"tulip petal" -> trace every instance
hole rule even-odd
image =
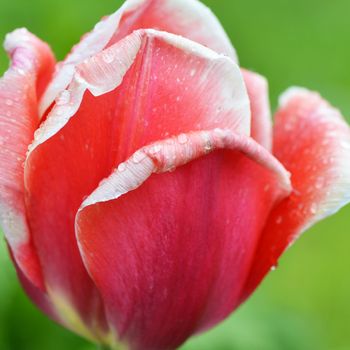
[[[150,30],[142,30],[135,32],[77,67],[77,71],[68,89],[63,92],[36,134],[25,164],[25,184],[27,191],[27,208],[35,243],[49,290],[55,291],[77,311],[90,328],[95,322],[93,310],[99,310],[101,306],[97,292],[81,260],[75,237],[74,218],[84,198],[94,190],[100,181],[111,173],[115,166],[126,159],[139,148],[147,144],[174,134],[205,128],[224,127],[249,135],[249,102],[240,70],[233,61],[189,40],[167,33]]]
[[[27,295],[34,304],[53,320],[59,323],[61,322],[57,317],[53,306],[47,294],[37,287],[30,281],[27,278],[23,273],[21,269],[17,266],[16,262],[14,262],[16,269],[18,277],[22,286]]]
[[[224,130],[215,130],[184,134],[146,146],[138,151],[124,163],[85,200],[76,218],[77,238],[84,261],[91,275],[103,296],[110,321],[118,329],[121,339],[130,343],[132,349],[172,349],[178,346],[191,334],[213,325],[232,311],[251,261],[255,246],[270,209],[276,202],[290,193],[290,185],[288,173],[271,154],[250,138]]]
[[[37,287],[44,288],[39,263],[31,239],[25,211],[23,173],[23,165],[28,147],[34,136],[34,130],[38,127],[39,120],[37,106],[37,99],[42,93],[53,71],[55,61],[51,51],[47,45],[24,29],[19,29],[8,35],[5,42],[5,47],[12,60],[11,66],[0,81],[0,221],[8,243],[12,251],[14,259],[27,279]]]
[[[197,0],[127,0],[120,9],[97,24],[94,30],[83,37],[80,43],[76,45],[72,51],[67,57],[59,66],[53,80],[45,93],[40,105],[40,112],[42,116],[60,92],[64,90],[69,84],[75,72],[75,66],[83,61],[115,43],[138,29],[155,29],[168,32],[182,36],[197,42],[218,52],[224,54],[237,61],[236,54],[226,34],[218,20],[208,8]]]
[[[251,113],[251,137],[270,151],[272,147],[272,122],[268,90],[268,84],[266,79],[261,75],[242,69],[243,76],[247,89],[250,101]]]
[[[244,291],[242,299],[246,299],[272,267],[276,265],[279,257],[295,240],[306,229],[320,220],[334,213],[350,201],[350,128],[336,109],[332,107],[317,94],[304,89],[294,88],[286,92],[281,99],[281,105],[276,117],[276,124],[274,128],[274,152],[276,156],[292,174],[292,182],[295,190],[292,195],[275,208],[268,221],[263,233],[252,269]]]

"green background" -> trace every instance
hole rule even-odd
[[[277,270],[271,273],[251,299],[225,322],[211,331],[188,342],[183,349],[272,350],[350,350],[350,277],[349,273],[350,261],[350,207],[310,229],[285,255]],[[315,89],[341,109],[345,116],[350,116],[350,0],[210,0],[206,2],[219,17],[237,49],[242,66],[255,70],[265,75],[269,79],[272,107],[276,107],[278,95],[290,85],[300,85]],[[122,2],[115,0],[0,0],[0,37],[17,27],[24,26],[51,44],[58,58],[62,59],[82,34],[89,30],[102,15],[113,12]],[[92,345],[54,324],[32,306],[19,287],[5,248],[5,243],[0,242],[0,350],[7,350],[71,350],[95,349]],[[0,73],[6,69],[8,63],[5,53],[0,53]]]

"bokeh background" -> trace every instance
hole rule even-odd
[[[312,228],[283,257],[277,270],[271,273],[251,299],[226,321],[208,333],[192,339],[184,346],[182,350],[350,350],[350,344],[350,206],[337,214]],[[350,27],[349,22],[350,0],[206,0],[206,4],[210,6],[222,22],[238,52],[242,66],[264,74],[269,79],[272,108],[276,107],[279,94],[290,85],[299,85],[318,90],[349,118],[350,114]],[[17,27],[24,26],[51,44],[58,58],[62,59],[82,34],[89,30],[100,17],[114,11],[122,2],[117,0],[61,0],[57,1],[37,0],[0,0],[0,37]],[[92,350],[94,346],[54,324],[33,307],[20,289],[2,238],[0,244],[0,350]],[[8,60],[3,51],[0,55],[0,74],[7,68]]]

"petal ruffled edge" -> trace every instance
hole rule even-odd
[[[236,53],[228,37],[220,23],[211,10],[199,1],[195,0],[159,0],[155,0],[127,0],[123,4],[115,13],[102,19],[91,32],[83,36],[82,40],[78,44],[73,47],[72,51],[63,62],[58,65],[54,77],[40,102],[39,110],[41,117],[56,98],[61,91],[65,90],[71,81],[74,75],[76,65],[91,57],[106,48],[115,43],[122,38],[117,35],[118,31],[122,31],[124,36],[129,34],[136,29],[158,29],[180,35],[205,45],[220,53],[226,54],[236,62],[238,61]],[[178,30],[172,31],[155,24],[145,27],[139,17],[145,16],[150,17],[147,11],[149,6],[156,8],[161,18],[168,17],[170,21],[175,14],[179,13],[182,20]],[[196,29],[188,33],[186,27],[192,23],[196,23]],[[122,23],[124,17],[134,17],[136,18],[126,19],[126,25]],[[140,20],[140,25],[130,24],[130,22]],[[123,25],[127,28],[123,31]],[[202,39],[200,33],[204,36]]]
[[[280,98],[280,108],[276,115],[276,121],[274,129],[274,154],[292,174],[292,182],[294,190],[291,195],[280,203],[272,212],[268,220],[262,236],[250,274],[242,294],[241,302],[248,298],[269,271],[277,265],[278,260],[285,250],[292,245],[299,236],[312,225],[333,214],[350,202],[350,128],[338,110],[331,106],[317,93],[301,88],[294,87],[286,91]]]
[[[247,157],[271,172],[271,177],[277,184],[274,190],[274,201],[278,202],[290,194],[291,188],[289,174],[279,162],[264,148],[247,136],[236,134],[229,130],[215,129],[216,130],[203,131],[181,134],[165,140],[156,142],[142,148],[136,152],[125,162],[120,164],[110,177],[102,181],[98,187],[82,204],[76,216],[76,236],[82,258],[86,267],[100,291],[105,297],[105,303],[108,304],[110,293],[100,284],[102,276],[95,273],[101,266],[93,263],[95,254],[91,249],[91,240],[86,237],[86,230],[84,230],[84,224],[94,208],[98,211],[98,204],[116,200],[131,191],[135,190],[139,187],[155,173],[159,174],[172,171],[198,158],[220,149],[238,151]],[[123,339],[126,338],[122,331],[114,324],[114,316],[110,316],[111,327],[117,327]],[[137,339],[129,340],[137,344]],[[260,190],[266,192],[265,187]]]
[[[56,98],[56,103],[46,119],[35,133],[34,141],[29,148],[28,158],[34,149],[54,135],[66,125],[69,120],[78,110],[82,101],[84,94],[88,89],[94,96],[99,96],[113,90],[121,84],[124,76],[133,63],[142,45],[143,41],[149,38],[156,38],[191,55],[201,57],[209,61],[219,61],[231,67],[232,74],[225,78],[232,80],[232,86],[236,86],[238,81],[243,83],[238,67],[232,60],[225,56],[218,54],[210,49],[197,43],[177,35],[150,29],[136,31],[102,52],[78,65],[73,78],[67,90],[62,91],[60,95]],[[235,98],[241,101],[240,105],[235,108],[241,111],[240,120],[237,126],[237,131],[248,135],[250,131],[250,111],[245,104],[249,104],[246,91],[243,84],[242,88],[238,89]],[[106,67],[100,66],[96,68],[96,61],[99,66],[102,61]],[[97,69],[101,75],[94,74],[93,69]],[[111,74],[111,67],[114,67],[114,74]]]
[[[242,70],[243,77],[246,85],[251,107],[251,137],[271,152],[272,146],[272,122],[269,98],[268,83],[265,77],[253,72],[243,69]]]
[[[93,205],[99,202],[103,202],[113,200],[130,191],[138,187],[153,173],[161,173],[174,170],[176,168],[217,149],[233,149],[243,152],[249,158],[266,167],[278,176],[281,187],[284,191],[283,196],[291,192],[290,175],[280,163],[267,151],[260,147],[250,138],[244,135],[236,134],[229,130],[217,129],[210,131],[194,132],[190,134],[182,134],[167,140],[156,142],[139,150],[130,158],[124,163],[119,164],[117,170],[107,179],[102,181],[98,188],[84,201],[78,212],[82,212],[85,207]]]
[[[49,46],[25,29],[18,29],[6,36],[4,46],[11,58],[11,66],[0,81],[0,114],[1,132],[0,167],[1,171],[0,182],[1,193],[0,198],[0,208],[1,222],[4,229],[6,238],[12,251],[13,257],[27,279],[37,287],[44,289],[40,266],[30,236],[30,230],[27,223],[24,196],[23,164],[28,147],[34,136],[34,132],[39,122],[37,106],[37,100],[51,76],[56,62]]]
[[[324,195],[322,200],[309,208],[312,215],[312,220],[307,222],[298,230],[302,233],[317,222],[335,213],[350,202],[350,126],[344,119],[339,111],[333,107],[317,93],[303,88],[293,87],[280,96],[280,108],[276,116],[274,132],[275,153],[280,162],[284,163],[282,156],[278,150],[279,144],[284,141],[278,139],[284,136],[278,136],[282,129],[287,130],[287,134],[292,126],[289,122],[283,119],[283,114],[290,108],[297,107],[300,114],[303,115],[310,112],[309,119],[305,116],[305,128],[309,127],[311,131],[311,123],[314,123],[321,133],[319,140],[320,148],[324,150],[324,154],[320,161],[325,165],[324,172],[321,176],[325,179],[325,183],[320,184],[320,178],[311,178],[312,183],[309,189],[310,194],[313,191],[318,192],[322,189]],[[296,195],[300,197],[301,195],[296,187]]]

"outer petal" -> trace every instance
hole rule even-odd
[[[277,157],[292,174],[293,194],[276,208],[271,215],[264,230],[249,277],[243,295],[243,300],[252,292],[271,268],[277,264],[277,260],[287,247],[306,229],[318,221],[335,212],[350,201],[350,129],[338,111],[332,107],[317,94],[303,89],[294,88],[287,91],[281,99],[281,106],[276,116],[276,124],[274,130],[274,152]]]
[[[46,92],[41,102],[40,110],[42,115],[47,110],[58,94],[68,86],[74,74],[75,66],[83,61],[115,43],[135,30],[140,29],[155,29],[165,31],[186,37],[212,49],[220,53],[227,55],[236,61],[236,54],[226,34],[217,19],[209,9],[197,0],[127,0],[120,9],[110,16],[105,18],[98,24],[92,32],[84,36],[81,42],[75,46],[63,63],[59,66],[54,78]]]
[[[30,281],[26,277],[16,264],[14,261],[17,273],[17,274],[23,288],[33,303],[47,315],[52,319],[59,323],[61,321],[57,317],[53,306],[48,296],[45,292],[38,288]]]
[[[131,344],[131,349],[174,349],[193,333],[211,326],[228,315],[236,303],[252,258],[262,227],[271,208],[282,196],[288,195],[290,186],[288,174],[275,158],[251,139],[231,132],[218,129],[209,132],[203,131],[179,136],[147,146],[137,152],[125,163],[120,164],[117,170],[90,196],[85,200],[76,218],[77,237],[86,266],[103,296],[110,321],[117,329],[120,337]],[[214,152],[200,159],[195,159],[211,152]]]
[[[255,139],[255,140],[270,151],[272,147],[272,122],[269,98],[268,89],[268,84],[265,78],[258,74],[243,69],[242,72],[249,96],[251,109],[251,137]]]
[[[25,181],[27,192],[27,206],[35,243],[49,289],[57,294],[77,311],[88,326],[93,328],[96,323],[96,315],[102,312],[98,294],[83,265],[75,238],[74,223],[75,215],[85,197],[91,193],[102,179],[110,175],[115,166],[126,159],[139,148],[153,141],[165,138],[169,135],[205,128],[226,127],[249,135],[249,102],[239,69],[233,61],[189,40],[166,33],[149,30],[135,32],[113,46],[80,65],[69,89],[64,91],[39,131],[30,149],[25,168]]]
[[[23,164],[28,147],[32,140],[39,121],[37,106],[37,100],[51,75],[54,67],[54,58],[48,46],[24,29],[19,29],[8,35],[5,42],[5,47],[12,60],[11,66],[0,81],[0,221],[16,262],[28,280],[38,287],[43,287],[42,277],[36,254],[33,247],[27,222],[24,204]]]

